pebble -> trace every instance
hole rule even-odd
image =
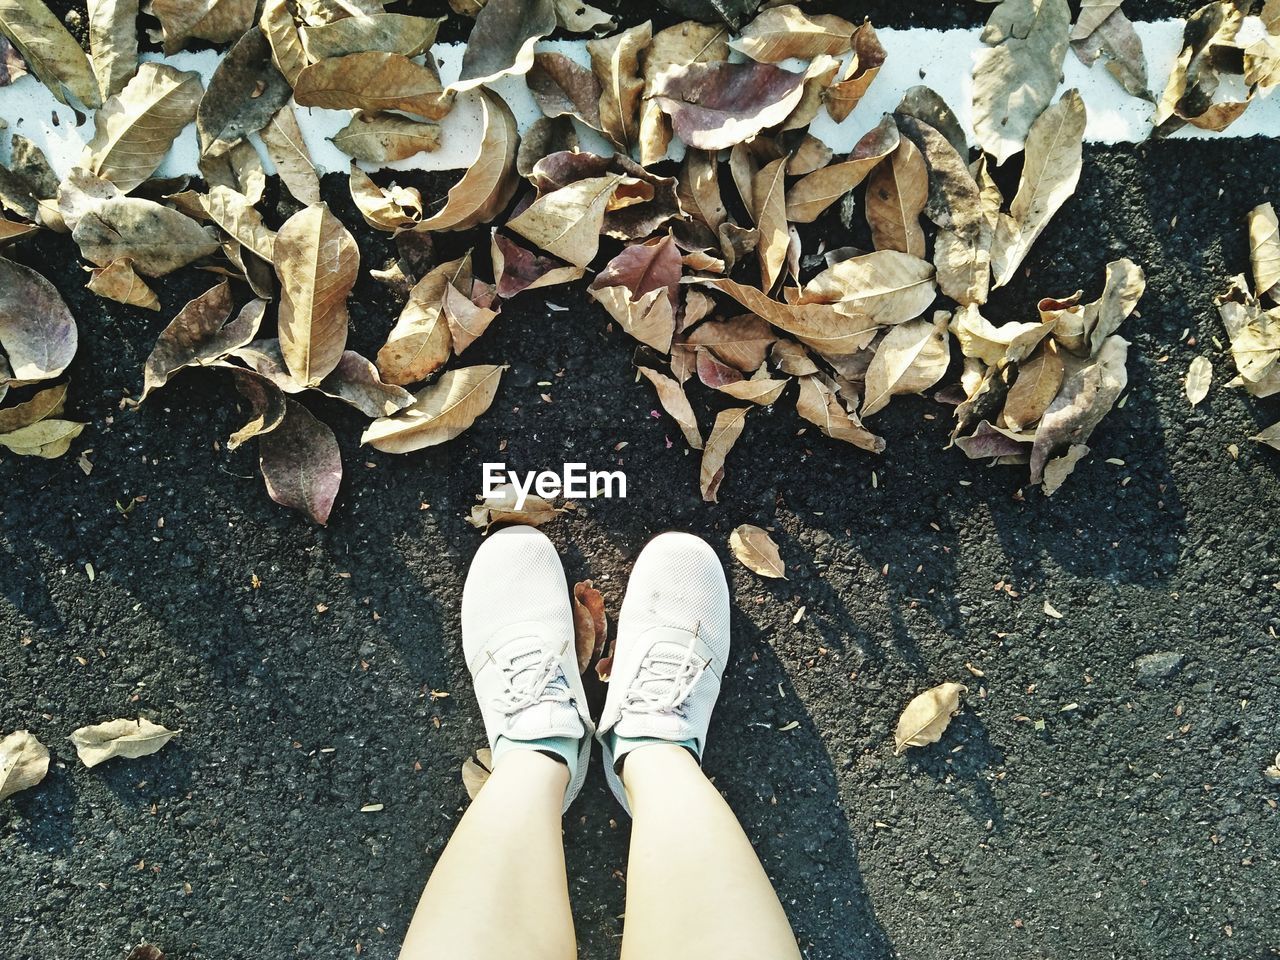
[[[1175,675],[1182,667],[1185,662],[1185,655],[1171,651],[1158,651],[1138,657],[1134,663],[1137,674],[1137,679],[1140,686],[1152,686]]]

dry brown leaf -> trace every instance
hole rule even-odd
[[[922,156],[911,140],[902,138],[887,163],[876,165],[867,181],[865,211],[875,250],[895,250],[922,258],[926,251],[925,237],[919,221],[928,197],[928,172]]]
[[[732,280],[719,278],[704,278],[699,281],[731,296],[743,306],[775,327],[791,335],[824,354],[847,355],[864,348],[870,343],[879,327],[876,321],[866,315],[841,313],[835,305],[822,303],[787,304],[773,300],[758,289]]]
[[[1196,356],[1190,363],[1185,379],[1185,391],[1191,406],[1195,407],[1207,397],[1212,381],[1213,370],[1211,361],[1203,356]]]
[[[86,287],[99,296],[124,304],[155,311],[160,310],[160,302],[157,296],[134,271],[131,259],[121,258],[102,267],[86,268],[91,275]]]
[[[549,253],[578,267],[587,268],[596,255],[605,213],[619,187],[628,179],[625,175],[615,173],[580,180],[541,196],[515,218],[508,222],[507,227]]]
[[[949,725],[952,718],[959,710],[962,695],[967,693],[967,686],[952,682],[945,682],[921,693],[911,700],[900,717],[895,732],[895,755],[901,754],[904,748],[925,746],[939,741]]]
[[[262,129],[278,111],[286,105],[290,96],[289,83],[272,62],[270,44],[256,25],[246,31],[218,63],[197,110],[196,127],[202,153],[235,144],[245,137]],[[251,143],[244,146],[256,155]],[[249,15],[253,13],[253,0],[250,0]]]
[[[273,64],[286,79],[290,87],[294,86],[300,73],[310,60],[302,44],[301,35],[290,8],[290,0],[264,0],[258,26],[269,42]]]
[[[294,90],[294,98],[299,105],[337,109],[358,109],[371,112],[397,110],[434,120],[442,119],[452,108],[452,97],[445,94],[435,71],[400,54],[371,51],[332,58],[308,65],[299,74]]]
[[[809,16],[792,3],[765,10],[743,29],[741,34],[730,43],[730,47],[758,62],[775,63],[794,57],[807,60],[823,54],[839,57],[851,50],[854,25],[841,17],[828,14]]]
[[[722,200],[718,180],[718,163],[715,154],[690,148],[686,153],[679,181],[679,200],[684,211],[712,230],[717,230],[727,217],[727,212]]]
[[[986,46],[976,57],[973,72],[973,128],[978,143],[1000,164],[1021,150],[1033,123],[1049,104],[1063,77],[1063,65],[1068,47],[1071,15],[1067,0],[1003,0],[994,9],[981,38]]]
[[[49,753],[46,747],[34,736],[25,730],[19,730],[0,738],[0,801],[20,791],[28,789],[40,783],[46,775],[49,767]]]
[[[57,458],[66,453],[72,441],[84,430],[85,424],[58,419],[45,419],[5,434],[0,434],[0,445],[18,456],[35,456],[47,459]]]
[[[86,768],[90,768],[115,757],[138,758],[153,754],[159,750],[181,731],[168,729],[143,718],[136,720],[118,719],[78,728],[69,737],[76,749],[79,758]]]
[[[346,350],[335,369],[314,389],[325,395],[342,401],[369,417],[389,416],[413,403],[413,396],[402,387],[384,382],[373,363],[356,351]]]
[[[1233,65],[1239,55],[1237,37],[1243,21],[1245,6],[1230,0],[1220,0],[1204,4],[1188,18],[1184,27],[1183,44],[1153,118],[1155,136],[1165,136],[1190,123],[1199,127],[1220,132],[1236,119],[1248,105],[1252,91],[1248,91],[1244,100],[1216,101],[1222,74],[1239,71]]]
[[[1252,396],[1265,397],[1280,391],[1280,373],[1277,362],[1280,358],[1280,307],[1265,312],[1251,292],[1243,275],[1235,277],[1226,293],[1215,299],[1230,341],[1232,354],[1239,375],[1230,385],[1241,386]]]
[[[444,18],[433,18],[393,13],[376,13],[371,15],[352,16],[317,25],[304,24],[299,31],[301,43],[309,60],[315,61],[369,51],[394,53],[412,58],[426,53],[434,42],[439,27]]]
[[[756,370],[763,364],[770,345],[778,339],[763,319],[753,315],[745,315],[722,321],[712,320],[702,324],[689,334],[687,342],[693,345],[707,347],[719,360],[741,371],[748,372]],[[689,297],[693,296],[696,291],[691,291]]]
[[[152,277],[162,276],[218,250],[220,244],[205,228],[176,210],[143,198],[116,196],[95,203],[83,212],[76,221],[72,236],[86,260],[102,267],[122,258],[131,258],[138,273]]]
[[[249,401],[254,414],[247,423],[228,438],[228,450],[235,450],[248,440],[276,429],[284,421],[287,411],[284,393],[280,386],[268,377],[253,370],[249,370],[227,362],[215,364],[230,374],[239,393]],[[287,377],[281,360],[280,367],[281,373]]]
[[[89,38],[91,54],[91,65],[97,80],[100,93],[104,100],[119,93],[138,68],[137,18],[139,11],[139,0],[88,0],[86,6],[89,22]]]
[[[736,558],[747,568],[764,577],[785,579],[785,564],[780,556],[778,548],[767,531],[760,527],[750,524],[741,524],[732,531],[729,540],[730,547]]]
[[[591,580],[575,583],[572,593],[573,615],[577,661],[579,673],[585,673],[592,661],[602,655],[608,633],[608,620],[603,597]]]
[[[458,80],[449,86],[450,91],[462,91],[489,84],[505,76],[525,74],[533,64],[535,43],[555,30],[557,23],[556,10],[552,0],[489,0],[478,14],[464,52]]]
[[[897,149],[900,138],[892,117],[887,117],[860,140],[846,160],[825,167],[801,179],[789,189],[786,212],[787,219],[794,222],[809,223],[816,219],[821,213],[864,180],[881,161]]]
[[[304,140],[292,105],[285,104],[262,130],[261,136],[278,174],[290,193],[299,203],[308,206],[320,203],[319,179]]]
[[[383,378],[390,383],[402,385],[414,383],[427,378],[446,362],[451,352],[452,340],[443,311],[443,299],[447,288],[470,289],[472,282],[470,253],[463,257],[434,268],[414,286],[397,322],[377,356],[377,366]]]
[[[256,0],[152,0],[149,11],[162,23],[165,54],[172,54],[182,48],[192,38],[207,40],[213,43],[228,43],[241,36],[249,28],[256,10]]]
[[[1064,376],[1064,360],[1054,340],[1046,340],[1034,355],[1027,361],[1019,365],[1016,379],[1009,389],[1005,400],[1001,418],[1004,426],[1014,431],[1021,431],[1038,422],[1060,390]]]
[[[0,385],[19,387],[55,377],[62,373],[75,355],[78,339],[76,322],[55,287],[42,276],[29,268],[0,257],[0,346],[7,357],[8,367],[0,378]]]
[[[647,22],[612,36],[588,41],[586,45],[591,61],[593,71],[600,84],[602,92],[599,104],[599,113],[602,130],[618,150],[629,155],[638,138],[640,99],[646,85],[641,75],[640,58],[652,40],[652,24]]]
[[[447,442],[466,430],[488,409],[496,395],[499,379],[507,367],[495,365],[479,365],[448,370],[434,383],[416,393],[414,404],[393,416],[376,420],[365,430],[361,442],[387,453],[404,453]]]
[[[531,493],[522,496],[519,490],[511,483],[499,485],[494,494],[488,497],[476,496],[482,502],[472,506],[468,520],[471,525],[486,532],[495,524],[514,523],[540,527],[565,511],[561,508],[557,508],[543,498]]]
[[[836,80],[827,90],[824,97],[828,112],[835,122],[842,122],[859,103],[886,60],[887,55],[869,21],[856,27],[852,37],[853,54]]]
[[[470,800],[474,801],[476,797],[492,773],[493,763],[491,750],[487,747],[479,749],[464,761],[461,773],[462,781]]]
[[[509,203],[518,183],[515,168],[516,152],[519,139],[515,119],[505,101],[485,90],[481,90],[484,132],[477,157],[458,182],[450,189],[444,209],[418,224],[417,230],[442,231],[462,230],[491,220]]]
[[[216,224],[231,237],[268,263],[274,262],[276,234],[266,226],[261,215],[244,195],[226,186],[213,185],[208,194],[200,197],[200,206],[205,216]]]
[[[63,409],[68,388],[68,384],[64,382],[39,391],[27,401],[0,409],[0,434],[7,434],[61,413]]]
[[[966,357],[976,357],[989,366],[995,366],[1003,360],[1019,361],[1028,356],[1055,326],[1055,319],[1042,322],[1010,322],[997,327],[980,314],[976,305],[956,310],[950,328]]]
[[[690,447],[695,450],[702,450],[704,445],[695,414],[679,381],[666,376],[660,372],[647,367],[638,367],[639,373],[651,382],[657,392],[659,402],[663,408],[676,422]]]
[[[886,249],[837,262],[811,279],[803,289],[800,303],[832,303],[837,311],[844,314],[869,317],[879,324],[896,324],[920,316],[936,298],[933,264],[910,255]]]
[[[752,215],[759,233],[756,250],[761,272],[761,288],[771,290],[782,279],[789,245],[787,200],[785,192],[785,175],[786,157],[780,157],[763,167],[754,177],[752,191]]]
[[[550,52],[535,54],[533,64],[526,77],[528,88],[539,108],[546,117],[570,116],[595,129],[601,128],[600,111],[601,86],[598,79],[590,68],[582,66],[564,54]]]
[[[418,189],[400,187],[394,184],[387,188],[379,187],[353,160],[349,172],[349,187],[352,198],[363,219],[372,228],[392,232],[410,228],[420,221],[422,214],[422,200]]]
[[[907,321],[891,328],[880,342],[865,374],[865,392],[860,416],[866,417],[884,408],[893,396],[922,392],[937,383],[946,372],[950,359],[950,349],[947,331],[950,315],[944,311],[937,311],[932,322],[921,318]]]
[[[251,300],[240,312],[234,321],[227,323],[233,306],[230,283],[224,280],[184,306],[160,334],[144,366],[144,382],[143,391],[137,402],[142,403],[153,392],[166,384],[177,372],[186,367],[208,365],[222,359],[235,350],[249,344],[256,335],[266,306],[263,300]]]
[[[659,77],[670,68],[684,64],[723,61],[729,56],[728,32],[724,26],[686,21],[657,32],[642,57],[645,99],[641,101],[639,125],[639,160],[645,166],[665,159],[672,134],[670,122],[657,103],[651,99]]]
[[[1257,297],[1268,296],[1274,301],[1280,301],[1280,221],[1272,204],[1264,203],[1253,209],[1248,216],[1248,227],[1250,242],[1250,256],[1255,290]]]
[[[718,493],[724,477],[726,457],[742,433],[750,407],[724,409],[718,413],[712,429],[706,441],[700,467],[700,489],[703,500],[707,502],[718,502]]]
[[[95,134],[86,147],[84,165],[92,174],[111,181],[124,193],[130,192],[152,175],[178,135],[194,117],[204,90],[198,73],[179,71],[168,64],[142,63],[136,74],[118,94],[105,102],[94,116]]]
[[[42,0],[0,0],[0,31],[22,56],[28,68],[59,102],[67,102],[64,88],[85,106],[93,109],[102,105],[98,84],[85,53],[60,20]]]
[[[472,294],[465,294],[453,285],[446,285],[442,302],[442,310],[452,338],[454,352],[459,355],[485,332],[500,311],[491,307],[493,293],[477,281]]]
[[[395,114],[375,114],[357,113],[346,126],[331,139],[334,145],[357,160],[374,164],[383,164],[393,161],[403,160],[421,153],[437,150],[441,141],[441,127],[437,122],[416,120]]]
[[[728,148],[750,139],[762,130],[785,121],[800,101],[804,91],[805,74],[792,73],[769,64],[693,63],[670,69],[659,78],[651,95],[663,111],[671,117],[674,132],[687,146],[712,151]]]
[[[572,282],[583,276],[584,269],[547,256],[538,255],[507,237],[494,228],[491,234],[491,257],[495,278],[495,294],[501,298],[509,298],[524,290]]]
[[[340,451],[332,430],[296,401],[285,399],[286,412],[282,422],[274,429],[259,436],[260,469],[269,495],[276,503],[306,514],[317,524],[326,525],[341,482],[342,474]]]
[[[1008,215],[1000,215],[996,226],[991,255],[994,289],[1011,281],[1032,245],[1064,202],[1074,193],[1082,169],[1082,144],[1086,121],[1086,110],[1078,91],[1073,89],[1066,92],[1057,103],[1047,108],[1033,123],[1027,136],[1024,163],[1019,186]]]
[[[345,348],[348,319],[347,299],[359,273],[359,251],[354,238],[323,203],[300,210],[286,221],[276,236],[274,264],[282,288],[278,322],[281,349],[289,371],[301,385],[318,384],[338,363]]]
[[[834,385],[819,373],[799,377],[800,388],[796,405],[797,413],[804,419],[818,426],[822,433],[831,438],[844,441],[869,452],[880,453],[885,449],[885,440],[867,430],[856,415],[847,410],[841,403]]]

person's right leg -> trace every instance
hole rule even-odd
[[[627,882],[627,902],[622,957],[627,960],[793,960],[800,956],[784,911],[750,843],[727,805],[698,766],[729,649],[730,603],[723,570],[712,548],[694,536],[668,533],[654,539],[637,558],[620,614],[610,687],[600,724],[608,781],[634,817]]]

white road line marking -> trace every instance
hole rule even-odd
[[[878,32],[889,57],[863,101],[843,123],[837,125],[821,110],[810,131],[840,153],[846,151],[888,111],[892,111],[907,88],[921,83],[938,89],[970,132],[971,62],[982,46],[978,29],[935,30],[879,28]],[[31,75],[0,89],[0,119],[44,149],[59,176],[77,163],[92,132],[91,122],[77,126],[76,111],[59,103]],[[1062,90],[1078,87],[1088,109],[1087,141],[1098,143],[1140,142],[1148,138],[1152,105],[1127,95],[1099,62],[1089,69],[1068,53]],[[393,169],[448,170],[469,166],[480,141],[478,94],[463,93],[444,124],[441,149],[387,165]],[[304,138],[320,173],[347,171],[350,160],[328,140],[347,123],[352,112],[298,107],[297,112]],[[1144,45],[1154,94],[1158,96],[1179,50],[1183,24],[1180,20],[1135,23]],[[1219,135],[1187,126],[1175,138],[1263,137],[1280,138],[1280,95],[1260,96],[1232,126]],[[198,147],[193,125],[183,131],[156,175],[161,176],[197,175]],[[522,131],[540,115],[521,77],[500,81],[494,89],[510,103]],[[147,57],[199,72],[207,81],[220,59],[215,51]],[[433,49],[445,84],[457,77],[463,44],[437,44]],[[585,64],[589,62],[583,41],[556,41],[539,44],[539,49],[560,51]],[[606,150],[603,140],[592,131],[581,130],[584,149]],[[1250,37],[1263,29],[1256,18],[1247,18],[1241,39]],[[8,132],[0,134],[0,156],[7,157]]]

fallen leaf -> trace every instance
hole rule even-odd
[[[592,579],[573,584],[572,602],[576,652],[579,673],[585,673],[593,660],[601,655],[607,641],[608,619],[602,594],[595,588]]]
[[[475,293],[468,295],[453,285],[446,285],[442,302],[443,313],[451,335],[454,353],[459,355],[480,337],[501,311],[488,306],[492,301],[492,294],[487,292],[483,299],[477,299]],[[482,286],[478,281],[476,287]]]
[[[950,314],[944,311],[937,311],[932,322],[922,318],[910,320],[891,328],[879,344],[867,370],[861,416],[866,417],[884,408],[893,396],[921,392],[937,383],[946,372],[950,359],[950,349],[947,331]]]
[[[339,447],[331,429],[316,418],[300,403],[286,399],[286,411],[283,421],[274,429],[259,436],[260,467],[268,493],[274,502],[306,514],[317,524],[326,525],[342,479],[342,467]]]
[[[142,403],[153,392],[163,386],[180,370],[190,366],[208,365],[225,357],[233,351],[250,343],[256,334],[265,310],[265,301],[255,299],[246,304],[234,321],[227,323],[233,306],[230,284],[224,280],[184,306],[160,334],[144,366],[144,387],[137,403]]]
[[[978,422],[972,434],[968,436],[958,436],[954,438],[954,445],[972,459],[1019,457],[1028,458],[1034,442],[1034,433],[1024,433],[1010,428],[997,426],[984,419]]]
[[[387,453],[404,453],[447,442],[466,430],[489,408],[496,394],[499,379],[507,367],[495,365],[478,365],[447,370],[437,381],[418,392],[413,405],[392,416],[374,421],[364,432],[361,442]]]
[[[652,22],[647,22],[623,31],[613,36],[588,41],[586,45],[594,73],[600,84],[602,92],[599,104],[599,115],[602,130],[617,149],[629,155],[638,138],[640,100],[645,84],[640,72],[640,56],[652,40]]]
[[[1000,164],[1021,149],[1034,121],[1049,104],[1063,76],[1063,65],[1068,47],[1071,15],[1067,0],[1003,0],[994,9],[980,38],[986,46],[976,57],[973,72],[973,128],[978,144]]]
[[[0,382],[6,386],[20,387],[55,377],[62,373],[75,355],[78,341],[76,322],[55,287],[42,276],[29,268],[0,257],[0,346],[7,357],[9,369]]]
[[[989,366],[994,366],[1003,361],[1019,361],[1028,356],[1056,325],[1054,320],[1039,323],[1031,322],[1012,322],[996,327],[980,313],[975,304],[955,311],[950,328],[966,357],[976,357]]]
[[[272,62],[270,43],[255,24],[228,50],[216,67],[197,109],[196,126],[202,154],[207,153],[219,143],[231,144],[262,129],[288,102],[290,94],[289,83]]]
[[[0,33],[0,86],[8,86],[27,75],[26,66],[21,56],[3,33]]]
[[[700,488],[703,500],[707,502],[718,502],[718,493],[724,477],[726,457],[742,433],[750,407],[724,409],[719,412],[704,447],[700,468]]]
[[[463,784],[470,800],[474,801],[477,795],[492,773],[493,763],[491,751],[486,747],[478,750],[464,761],[461,773]]]
[[[819,373],[799,377],[800,387],[796,405],[797,413],[804,419],[818,426],[823,434],[834,439],[841,440],[873,453],[881,453],[886,448],[884,439],[868,431],[857,416],[843,407],[833,385]]]
[[[193,38],[206,40],[212,43],[227,43],[239,37],[249,28],[256,10],[256,0],[152,0],[149,11],[162,23],[165,54],[173,54]]]
[[[125,960],[165,960],[165,955],[159,948],[148,944],[142,944],[132,949]]]
[[[415,229],[432,231],[461,230],[492,220],[509,202],[517,186],[515,167],[516,151],[519,138],[514,116],[504,101],[487,91],[481,90],[484,132],[477,157],[458,182],[450,189],[445,206],[439,212],[418,224]]]
[[[1088,66],[1092,66],[1099,57],[1106,57],[1106,69],[1129,94],[1150,101],[1154,100],[1148,88],[1147,64],[1140,37],[1132,23],[1119,8],[1119,0],[1106,0],[1106,2],[1092,7],[1084,3],[1071,36],[1071,47],[1079,59]]]
[[[577,0],[553,0],[559,26],[570,33],[601,32],[615,27],[615,19],[603,10]]]
[[[564,54],[551,52],[535,54],[533,64],[526,77],[528,88],[539,108],[546,117],[571,116],[596,130],[601,128],[600,110],[601,84],[590,68],[582,66]]]
[[[471,525],[486,532],[495,524],[514,523],[532,526],[541,526],[564,512],[543,498],[531,493],[526,495],[521,503],[519,490],[510,483],[499,486],[494,495],[485,498],[477,497],[482,502],[472,506],[468,520]]]
[[[259,28],[267,39],[271,50],[272,61],[276,68],[285,78],[290,87],[296,84],[298,76],[311,59],[303,46],[300,31],[292,13],[290,0],[265,0],[259,20]]]
[[[544,250],[578,267],[587,268],[596,255],[605,213],[617,190],[627,178],[622,174],[609,174],[580,180],[541,196],[516,217],[507,223],[507,227]]]
[[[452,106],[452,98],[446,94],[434,69],[420,65],[403,54],[369,51],[331,58],[310,64],[300,72],[294,90],[294,98],[299,105],[335,109],[358,109],[371,112],[395,110],[438,121],[448,114]]]
[[[247,423],[228,438],[228,450],[235,450],[248,440],[275,430],[283,421],[287,413],[286,399],[283,391],[273,380],[253,370],[248,370],[229,363],[218,363],[219,368],[226,370],[232,377],[238,392],[250,403],[254,415]]]
[[[35,456],[46,459],[53,459],[61,456],[69,450],[71,442],[84,430],[85,424],[58,419],[44,419],[0,436],[0,445],[21,456]]]
[[[1207,397],[1212,381],[1212,364],[1205,356],[1196,356],[1190,363],[1185,379],[1185,391],[1191,406],[1195,407]]]
[[[85,53],[60,20],[42,0],[0,0],[0,31],[21,55],[27,66],[57,100],[67,103],[65,89],[86,107],[94,109],[102,105],[98,84]]]
[[[1243,386],[1251,396],[1264,397],[1280,391],[1280,370],[1277,363],[1280,358],[1280,308],[1264,311],[1257,299],[1253,297],[1243,276],[1237,276],[1232,282],[1227,292],[1215,300],[1230,341],[1232,356],[1240,376],[1231,384]]]
[[[839,313],[867,317],[879,324],[896,324],[920,316],[936,299],[933,265],[908,254],[886,250],[850,258],[834,264],[811,279],[802,290],[802,303],[831,303]]]
[[[292,106],[286,103],[262,130],[261,137],[278,174],[290,193],[299,203],[308,206],[320,203],[319,180]]]
[[[441,128],[438,122],[417,120],[394,114],[368,114],[361,112],[354,115],[351,121],[331,139],[333,144],[356,160],[373,164],[382,164],[407,159],[421,153],[437,150],[441,141]]]
[[[1240,72],[1234,66],[1238,52],[1237,36],[1243,21],[1244,6],[1231,0],[1204,4],[1188,18],[1184,27],[1182,47],[1156,109],[1153,136],[1166,136],[1188,123],[1219,132],[1235,120],[1249,104],[1250,91],[1243,100],[1214,101],[1221,87],[1221,73]]]
[[[689,146],[710,151],[725,149],[752,138],[762,130],[780,123],[789,116],[803,95],[805,75],[787,71],[769,64],[736,64],[713,62],[674,67],[659,78],[652,95],[662,110],[670,116],[675,134]]]
[[[760,285],[765,290],[771,290],[782,278],[789,245],[788,223],[788,206],[785,191],[785,157],[780,157],[761,168],[754,178],[752,190],[752,216],[759,232],[756,250],[761,272]]]
[[[657,163],[666,157],[672,134],[670,122],[657,103],[651,98],[659,78],[668,70],[684,64],[723,61],[729,54],[728,31],[721,25],[686,21],[669,27],[654,34],[651,42],[642,57],[644,87],[639,120],[639,160],[644,165]]]
[[[377,368],[388,383],[403,385],[424,380],[446,362],[452,349],[452,340],[443,311],[443,299],[447,288],[469,289],[472,282],[470,254],[434,268],[413,287],[408,300],[386,342],[377,355]]]
[[[494,228],[491,235],[491,257],[495,278],[495,292],[498,297],[507,299],[522,291],[571,282],[583,276],[584,269],[561,261],[552,257],[539,255],[508,238]]]
[[[275,243],[275,267],[282,288],[278,322],[281,349],[290,372],[302,385],[315,385],[337,366],[345,348],[348,319],[347,298],[357,278],[359,269],[359,251],[354,238],[323,203],[303,210],[290,217],[279,230]]]
[[[91,768],[103,762],[118,757],[133,759],[154,754],[181,731],[171,730],[141,717],[137,720],[117,719],[78,728],[69,737],[76,749],[79,758],[86,768]]]
[[[905,748],[925,746],[939,741],[960,707],[961,696],[967,692],[967,686],[952,682],[945,682],[921,693],[911,700],[900,717],[895,732],[895,755],[899,755]]]
[[[659,402],[663,408],[676,422],[690,447],[695,450],[702,450],[704,445],[695,414],[679,382],[649,367],[638,367],[639,373],[651,382],[657,392]]]
[[[862,98],[886,60],[887,55],[869,21],[855,28],[851,39],[853,54],[845,65],[839,76],[824,93],[824,99],[829,115],[838,123],[846,119]]]
[[[710,320],[697,327],[686,339],[691,345],[707,347],[719,360],[741,371],[748,372],[758,369],[764,361],[769,348],[777,339],[765,321],[754,315],[745,315],[722,321]]]
[[[1077,90],[1066,92],[1056,104],[1047,108],[1034,122],[1027,137],[1024,164],[1019,185],[1008,215],[1000,215],[995,231],[991,256],[993,287],[1001,287],[1010,282],[1032,245],[1061,206],[1074,192],[1080,176],[1082,164],[1082,142],[1086,124],[1086,110]]]
[[[874,337],[879,327],[875,320],[863,314],[847,314],[840,312],[835,305],[824,303],[787,304],[773,300],[757,288],[724,278],[703,278],[699,281],[730,295],[743,306],[775,327],[793,336],[822,353],[836,355],[849,355],[866,347]]]
[[[402,387],[384,382],[373,363],[356,351],[345,350],[338,364],[315,388],[322,394],[343,401],[367,416],[373,418],[391,415],[413,404],[413,396]]]
[[[505,76],[525,74],[533,64],[535,43],[555,30],[557,21],[553,0],[489,0],[478,15],[464,51],[458,80],[449,86],[450,91],[463,91],[489,84]]]
[[[49,751],[27,730],[18,730],[0,739],[0,801],[16,793],[35,786],[43,780],[47,773],[49,765]]]
[[[1019,364],[1016,379],[1009,388],[1002,412],[1002,419],[1005,426],[1014,431],[1020,431],[1038,422],[1062,386],[1065,368],[1064,361],[1054,341],[1046,339],[1027,362]]]
[[[140,65],[136,74],[118,94],[108,99],[94,115],[95,133],[86,148],[85,166],[92,174],[114,182],[123,193],[129,193],[152,175],[178,135],[194,117],[204,91],[198,73],[180,71],[168,65],[147,62]]]
[[[276,234],[266,226],[261,215],[242,193],[222,185],[213,185],[207,194],[199,198],[200,207],[205,216],[244,247],[248,249],[268,263],[274,262]]]
[[[0,434],[10,433],[61,412],[64,405],[68,387],[68,383],[62,383],[38,392],[28,400],[0,410]]]
[[[679,181],[679,198],[683,210],[713,231],[719,228],[728,216],[722,200],[718,180],[718,163],[714,154],[690,148],[686,153]]]
[[[348,183],[352,198],[365,223],[375,229],[392,232],[411,227],[421,220],[422,212],[422,200],[418,189],[395,186],[384,188],[377,184],[353,161],[350,168]]]
[[[349,16],[321,24],[303,24],[299,32],[301,43],[309,60],[316,61],[369,51],[394,53],[413,58],[426,53],[434,43],[438,29],[444,18],[435,18],[393,13],[375,13],[370,15]]]
[[[176,210],[139,197],[116,196],[97,202],[83,212],[76,221],[72,236],[86,260],[103,267],[122,258],[130,258],[137,273],[151,277],[163,276],[219,249],[219,243],[204,227]]]
[[[91,66],[97,80],[100,93],[104,100],[119,93],[138,68],[138,47],[136,23],[139,11],[139,0],[88,0],[86,6],[89,22],[89,39],[91,54]]]
[[[791,58],[811,59],[822,54],[839,56],[851,50],[854,25],[841,17],[828,14],[809,16],[792,3],[765,10],[743,29],[739,36],[729,44],[733,49],[759,62],[776,63]]]
[[[1274,301],[1280,301],[1280,221],[1272,204],[1264,203],[1251,210],[1248,216],[1248,227],[1250,242],[1250,256],[1255,292],[1258,297],[1268,296]]]
[[[868,177],[865,204],[866,220],[872,232],[872,241],[876,250],[895,250],[923,259],[926,250],[925,237],[919,221],[928,197],[928,171],[922,156],[910,139],[900,139],[888,162],[876,165]]]
[[[157,296],[134,271],[131,259],[122,258],[102,267],[86,268],[92,273],[86,288],[98,295],[120,303],[156,311],[160,310],[160,302]]]
[[[785,564],[780,556],[778,547],[767,531],[760,527],[750,524],[741,524],[732,531],[729,540],[730,547],[735,557],[745,566],[762,577],[786,579]]]

